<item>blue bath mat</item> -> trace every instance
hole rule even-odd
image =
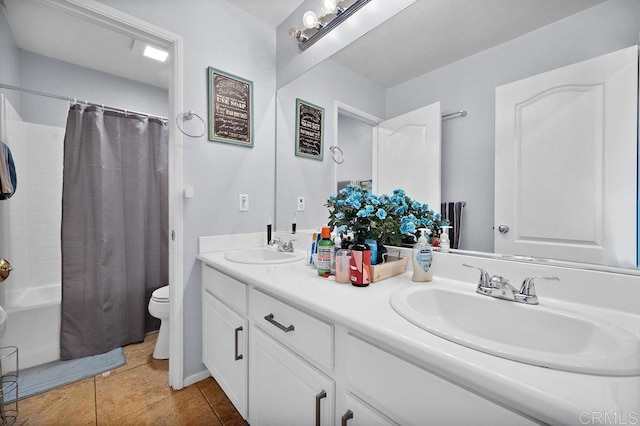
[[[126,361],[123,349],[117,348],[107,353],[78,359],[63,361],[56,361],[29,368],[19,372],[18,383],[18,391],[19,395],[18,399],[23,399],[41,393],[90,377],[109,371],[124,365]],[[15,400],[15,390],[12,395],[10,392],[5,399],[5,402],[11,402]]]

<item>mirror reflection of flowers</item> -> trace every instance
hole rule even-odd
[[[349,185],[341,190],[335,195],[330,196],[325,205],[329,210],[329,225],[332,229],[344,226],[348,230],[355,232],[360,229],[366,229],[365,236],[380,241],[386,245],[401,245],[402,240],[411,235],[417,236],[418,228],[430,228],[432,235],[437,236],[441,226],[449,224],[446,220],[441,220],[440,214],[430,209],[428,205],[412,199],[401,189],[394,190],[392,195],[385,194],[378,196],[366,189],[355,185]]]

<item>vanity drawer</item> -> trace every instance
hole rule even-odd
[[[392,354],[368,343],[349,333],[347,340],[346,374],[349,391],[355,394],[370,405],[400,424],[415,425],[425,424],[425,419],[429,419],[429,424],[473,424],[510,425],[532,425],[536,423],[475,394]]]
[[[252,289],[249,296],[250,318],[261,328],[282,343],[306,359],[311,361],[326,371],[331,371],[333,367],[333,341],[334,329],[333,325],[329,324],[257,290]]]
[[[220,300],[233,308],[239,312],[246,315],[247,311],[247,285],[219,272],[212,268],[206,265],[202,265],[202,284],[203,290],[215,296]]]

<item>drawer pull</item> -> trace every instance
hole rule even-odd
[[[241,326],[235,329],[235,361],[244,359],[242,354],[238,354],[238,333],[243,330],[243,327]]]
[[[286,327],[274,319],[274,314],[270,314],[264,317],[265,319],[266,320],[277,327],[281,330],[285,332],[289,332],[294,330],[294,325],[290,325]]]
[[[317,394],[315,398],[316,400],[316,423],[315,421],[316,426],[320,426],[321,422],[321,399],[326,398],[327,394],[325,390],[323,390],[318,394]]]
[[[353,419],[354,415],[352,411],[353,410],[348,409],[346,413],[342,416],[341,421],[341,425],[343,426],[347,426],[347,424],[348,420]]]

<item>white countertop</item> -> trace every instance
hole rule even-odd
[[[504,359],[471,349],[436,336],[410,323],[394,311],[389,302],[390,295],[397,289],[419,285],[465,288],[473,291],[475,284],[435,276],[432,283],[413,283],[408,273],[360,288],[320,277],[315,269],[301,261],[277,265],[247,265],[226,261],[223,252],[206,252],[198,255],[199,260],[219,271],[335,323],[342,325],[382,347],[485,397],[544,422],[554,424],[588,424],[594,413],[607,413],[611,417],[631,420],[640,418],[640,377],[609,377],[558,371]]]

